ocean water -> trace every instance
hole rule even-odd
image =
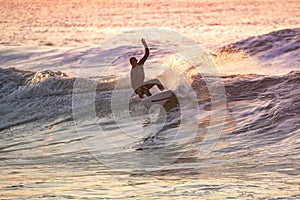
[[[167,2],[150,0],[140,1],[46,1],[31,0],[27,1],[1,1],[0,42],[0,170],[0,199],[171,199],[299,199],[300,173],[300,28],[300,4],[296,1],[224,1],[220,0],[198,1],[173,1]],[[165,115],[158,105],[147,110],[140,99],[135,95],[130,87],[129,76],[130,66],[128,60],[131,56],[142,57],[143,51],[140,40],[143,36],[150,46],[150,56],[145,65],[146,79],[159,78],[165,87],[173,91],[181,105],[173,106]],[[152,93],[158,93],[158,89],[152,88]]]

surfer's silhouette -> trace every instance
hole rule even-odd
[[[161,91],[165,89],[164,88],[160,81],[157,79],[153,79],[146,81],[144,81],[145,77],[144,70],[143,66],[149,55],[149,49],[145,40],[146,39],[141,39],[141,41],[145,48],[145,53],[143,57],[138,61],[135,57],[131,57],[129,60],[132,67],[131,72],[131,85],[134,90],[136,94],[138,94],[140,98],[144,98],[144,94],[148,96],[152,95],[149,90],[154,86],[156,85]]]

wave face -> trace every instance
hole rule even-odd
[[[281,156],[287,156],[296,152],[299,147],[300,113],[300,99],[299,95],[300,73],[298,70],[282,76],[269,77],[252,75],[247,77],[233,76],[230,77],[226,86],[227,95],[230,112],[237,121],[237,126],[231,134],[243,135],[249,139],[246,144],[247,148],[260,146],[264,146],[264,148],[275,148],[277,147],[285,153]],[[281,149],[281,145],[285,146],[286,150]],[[237,77],[238,81],[233,80]]]
[[[272,145],[277,145],[288,141],[293,143],[293,145],[289,144],[288,150],[299,148],[300,108],[300,71],[294,71],[282,76],[244,75],[237,75],[223,76],[222,78],[225,84],[229,115],[228,115],[235,123],[235,129],[229,133],[237,136],[237,139],[247,140],[247,147],[261,145],[268,149]],[[46,129],[67,121],[72,121],[72,91],[75,78],[71,78],[62,72],[44,71],[34,72],[11,69],[1,69],[0,73],[1,87],[1,125],[0,129],[2,139],[9,132],[16,134],[19,132],[33,132]],[[115,82],[99,82],[97,87],[96,108],[98,117],[103,118],[110,118],[111,110],[111,95]],[[203,80],[195,79],[194,85],[203,84]],[[88,105],[90,101],[82,103],[83,108]],[[137,110],[142,108],[139,102],[139,107],[133,108]],[[139,101],[135,97],[134,104]],[[93,80],[81,79],[87,82]],[[203,99],[198,103],[203,102]]]

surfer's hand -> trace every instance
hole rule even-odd
[[[144,38],[142,38],[141,41],[145,48],[148,48],[147,44]]]

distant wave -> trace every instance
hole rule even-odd
[[[277,57],[287,53],[296,52],[300,50],[300,28],[296,28],[294,29],[286,29],[272,32],[264,35],[251,37],[247,39],[234,43],[224,47],[223,50],[230,50],[230,49],[234,50],[235,48],[242,49],[252,56],[258,56],[261,58],[269,59]]]
[[[242,51],[246,54],[244,54],[247,58],[247,55],[258,59],[260,67],[268,68],[270,73],[275,71],[282,72],[286,73],[290,71],[300,69],[300,28],[296,28],[294,29],[285,29],[273,32],[259,36],[254,36],[241,41],[230,44],[223,47],[219,49],[219,54],[225,53],[232,54]]]

